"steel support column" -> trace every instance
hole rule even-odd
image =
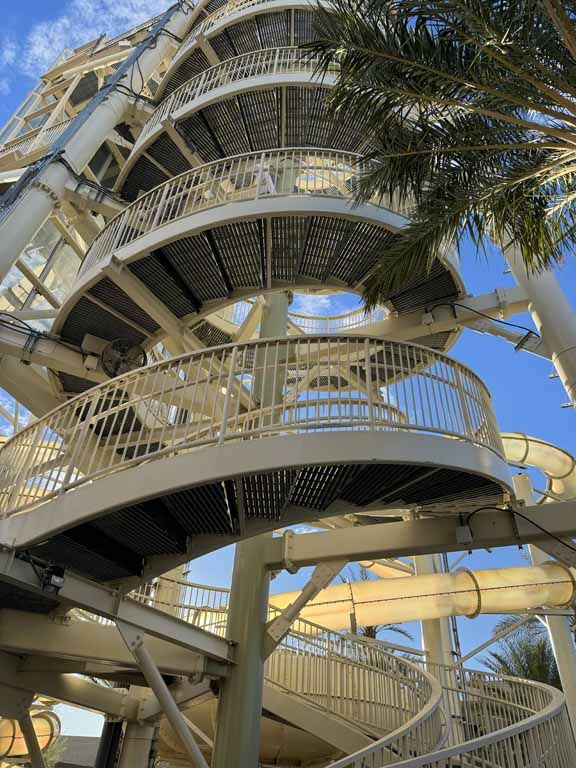
[[[272,534],[265,534],[236,544],[226,636],[237,643],[236,665],[221,687],[217,713],[217,721],[212,768],[255,768],[259,764],[260,734],[264,673],[266,626],[269,591],[269,575],[265,565],[265,552]],[[263,306],[259,338],[286,337],[289,297],[287,293],[271,294]],[[282,393],[273,386],[274,378],[262,369],[254,382],[254,389],[264,407],[282,402]]]
[[[44,760],[30,714],[30,708],[35,698],[35,693],[0,683],[0,716],[17,720],[23,735],[32,768],[45,768]]]
[[[427,660],[432,664],[449,665],[453,664],[453,658],[448,619],[442,618],[440,619],[432,619],[421,622],[422,646],[427,654]],[[439,555],[417,555],[414,560],[417,576],[443,572],[438,566]]]
[[[45,764],[31,717],[28,710],[18,720],[26,745],[31,762],[32,768],[45,768]]]
[[[576,649],[568,617],[551,615],[543,618],[548,628],[549,636],[556,661],[566,701],[566,706],[573,731],[576,735]],[[534,495],[530,478],[528,474],[518,474],[513,478],[516,495],[528,505],[534,504]],[[534,545],[528,545],[533,565],[539,565],[550,560],[549,555]]]
[[[156,725],[143,724],[127,721],[119,759],[118,768],[149,768],[150,760],[150,756]]]
[[[451,667],[453,663],[453,650],[449,619],[444,617],[437,619],[432,619],[421,622],[422,646],[425,651],[430,673],[437,678],[444,689],[444,707],[447,719],[448,732],[451,743],[459,743],[465,739],[461,726],[461,718],[460,705],[456,695],[449,688],[453,687],[453,682],[450,671],[445,667]],[[434,574],[443,572],[440,554],[420,555],[414,558],[416,575]]]
[[[107,719],[104,724],[100,738],[98,748],[95,764],[95,768],[114,768],[118,753],[122,730],[122,721]]]
[[[553,271],[545,271],[539,274],[529,275],[519,254],[511,247],[504,255],[518,284],[525,292],[529,300],[529,311],[551,355],[552,361],[570,399],[574,403],[576,399],[576,315],[558,281]]]
[[[236,665],[222,684],[218,705],[216,734],[212,768],[257,768],[259,756],[263,680],[264,674],[264,644],[268,604],[269,580],[264,561],[264,553],[271,534],[258,536],[236,545],[228,618],[227,636],[238,643]]]

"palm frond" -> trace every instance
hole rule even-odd
[[[546,269],[563,258],[566,249],[575,245],[576,61],[566,40],[575,33],[573,5],[567,0],[430,0],[333,0],[330,7],[318,5],[315,15],[316,40],[307,47],[318,57],[321,72],[339,65],[339,79],[329,98],[335,116],[353,113],[365,136],[364,151],[365,161],[356,189],[357,202],[375,201],[400,207],[411,220],[365,283],[365,298],[369,307],[385,300],[414,276],[424,276],[452,245],[457,247],[466,236],[481,250],[491,240],[503,248],[516,246],[530,271]]]

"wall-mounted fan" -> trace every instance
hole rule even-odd
[[[101,354],[101,364],[104,371],[109,377],[115,377],[135,369],[145,366],[147,363],[147,357],[143,348],[139,345],[125,339],[116,339],[108,344],[103,350]]]

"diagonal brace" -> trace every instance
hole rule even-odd
[[[289,605],[276,617],[267,624],[265,642],[265,659],[269,656],[288,633],[293,623],[298,617],[301,611],[308,602],[316,597],[334,578],[346,564],[346,559],[326,562],[316,566],[309,580],[302,589],[295,601]]]
[[[32,693],[0,684],[0,713],[4,716],[16,719],[20,727],[30,759],[32,768],[45,768],[45,763],[30,714],[30,708],[36,696]]]
[[[168,721],[180,739],[193,765],[197,768],[208,768],[208,765],[197,744],[184,718],[172,696],[169,689],[144,643],[144,634],[138,630],[117,620],[116,625],[126,645],[134,657],[143,675],[156,697]]]

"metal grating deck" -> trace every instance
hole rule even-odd
[[[311,282],[339,288],[356,288],[377,264],[395,236],[384,228],[367,222],[320,216],[277,217],[266,222],[262,219],[236,222],[225,226],[216,226],[199,234],[174,241],[130,264],[130,270],[179,318],[201,311],[205,303],[228,299],[236,291],[265,290],[268,285],[265,226],[271,226],[272,266],[271,285],[283,287]],[[102,303],[94,304],[87,296],[80,296],[76,304],[72,306],[60,332],[64,340],[80,345],[86,333],[108,340],[124,337],[140,344],[158,329],[157,323],[104,276],[87,292]],[[389,298],[389,303],[395,310],[402,312],[449,301],[458,295],[458,288],[451,272],[437,262],[428,276]],[[69,377],[61,374],[60,381],[66,393]],[[440,345],[451,337],[447,336],[434,340]],[[111,307],[111,313],[106,312],[105,304]]]
[[[419,466],[382,464],[354,465],[316,465],[301,469],[289,468],[268,473],[249,475],[232,480],[193,488],[114,511],[99,519],[59,534],[31,550],[32,555],[61,564],[91,578],[110,581],[140,574],[147,556],[186,553],[187,537],[197,552],[215,549],[220,536],[223,545],[250,535],[252,523],[261,533],[267,520],[270,528],[314,520],[322,516],[331,503],[341,498],[351,503],[359,512],[366,505],[382,500],[385,505],[404,504],[441,505],[443,498],[448,502],[486,495],[501,503],[504,493],[497,484],[478,476],[460,471]],[[243,514],[239,512],[238,487],[241,483]]]
[[[205,163],[245,153],[277,148],[281,146],[323,148],[362,153],[368,150],[365,126],[353,114],[335,121],[328,111],[329,87],[317,86],[286,86],[286,99],[282,99],[282,89],[275,86],[241,93],[180,117],[175,123],[175,127],[191,150]],[[140,193],[149,191],[167,178],[188,170],[190,165],[166,133],[162,132],[145,150],[138,148],[128,162],[130,168],[121,190],[124,197],[132,202]],[[165,174],[148,159],[147,154],[154,158],[169,173]]]

